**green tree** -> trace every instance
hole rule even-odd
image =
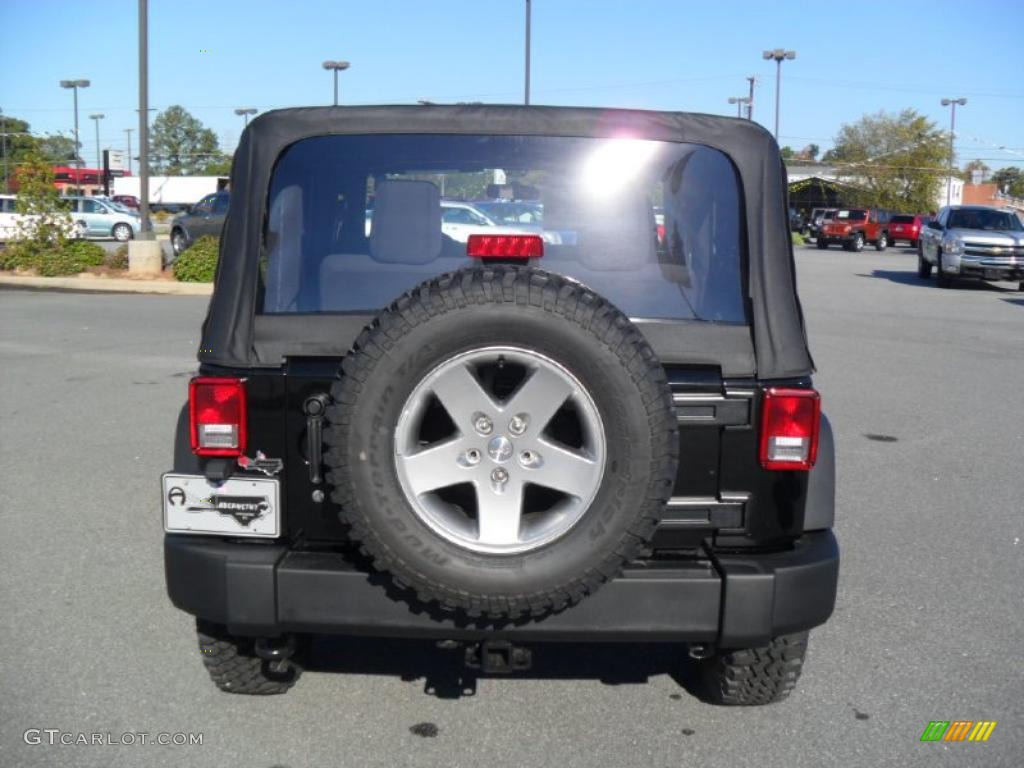
[[[61,198],[54,184],[54,175],[51,163],[39,153],[30,153],[18,169],[17,176],[18,187],[17,212],[29,215],[20,225],[20,239],[37,243],[41,248],[55,245],[62,246],[66,237],[71,231],[71,222],[65,202]]]
[[[212,162],[222,158],[215,133],[181,106],[174,105],[159,114],[153,122],[151,141],[153,169],[158,173],[169,175],[195,175]]]
[[[825,155],[837,166],[837,174],[847,178],[853,189],[850,196],[852,204],[910,211],[930,210],[934,208],[936,196],[943,181],[949,160],[948,134],[937,128],[936,124],[910,108],[897,114],[879,113],[865,116],[855,123],[842,125],[836,138],[834,149]]]
[[[73,165],[81,160],[79,153],[81,148],[80,143],[77,147],[73,139],[59,134],[50,134],[37,139],[35,149],[43,158],[52,164],[59,165]]]
[[[971,183],[974,171],[980,171],[983,183],[989,174],[990,167],[980,159],[975,159],[966,164],[962,171],[962,176],[967,183]]]
[[[1013,197],[1024,198],[1024,174],[1019,167],[1004,167],[994,172],[990,177],[990,181],[996,184],[1001,191]]]
[[[787,145],[782,147],[780,151],[781,155],[784,160],[789,160],[794,158],[796,154],[792,147]]]
[[[221,154],[218,158],[210,162],[198,171],[198,175],[211,176],[229,176],[233,160],[232,156]]]

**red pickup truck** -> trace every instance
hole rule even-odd
[[[856,251],[863,250],[865,243],[872,243],[878,251],[885,250],[889,242],[888,228],[891,215],[889,211],[877,209],[838,209],[831,221],[825,221],[816,242],[818,249],[826,249],[831,243],[842,243],[847,250]]]

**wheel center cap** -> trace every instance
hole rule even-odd
[[[498,463],[504,463],[512,457],[514,448],[512,443],[506,436],[500,435],[492,438],[487,445],[487,450],[488,454],[492,460]]]

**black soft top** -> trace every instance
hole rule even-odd
[[[787,212],[786,177],[776,142],[767,131],[751,121],[702,114],[566,107],[471,105],[392,106],[295,108],[267,112],[253,120],[243,134],[232,165],[230,206],[220,244],[220,259],[198,357],[201,363],[242,369],[271,364],[257,352],[256,321],[258,263],[262,247],[262,231],[271,177],[277,159],[291,145],[305,138],[335,134],[486,134],[585,137],[629,137],[707,145],[728,155],[738,170],[744,194],[749,276],[747,290],[752,310],[752,366],[722,366],[727,373],[756,375],[765,379],[807,376],[813,371],[798,300]],[[735,333],[706,335],[712,347],[719,338],[736,338]],[[716,349],[703,349],[703,358],[714,360]],[[689,325],[716,325],[693,320]]]

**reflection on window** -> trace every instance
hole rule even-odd
[[[387,305],[405,291],[438,274],[470,266],[465,243],[473,232],[540,234],[546,247],[540,266],[584,284],[633,317],[744,323],[742,200],[737,175],[726,155],[706,147],[673,142],[533,136],[353,135],[319,137],[300,141],[284,153],[274,172],[265,236],[263,312],[374,312]]]

